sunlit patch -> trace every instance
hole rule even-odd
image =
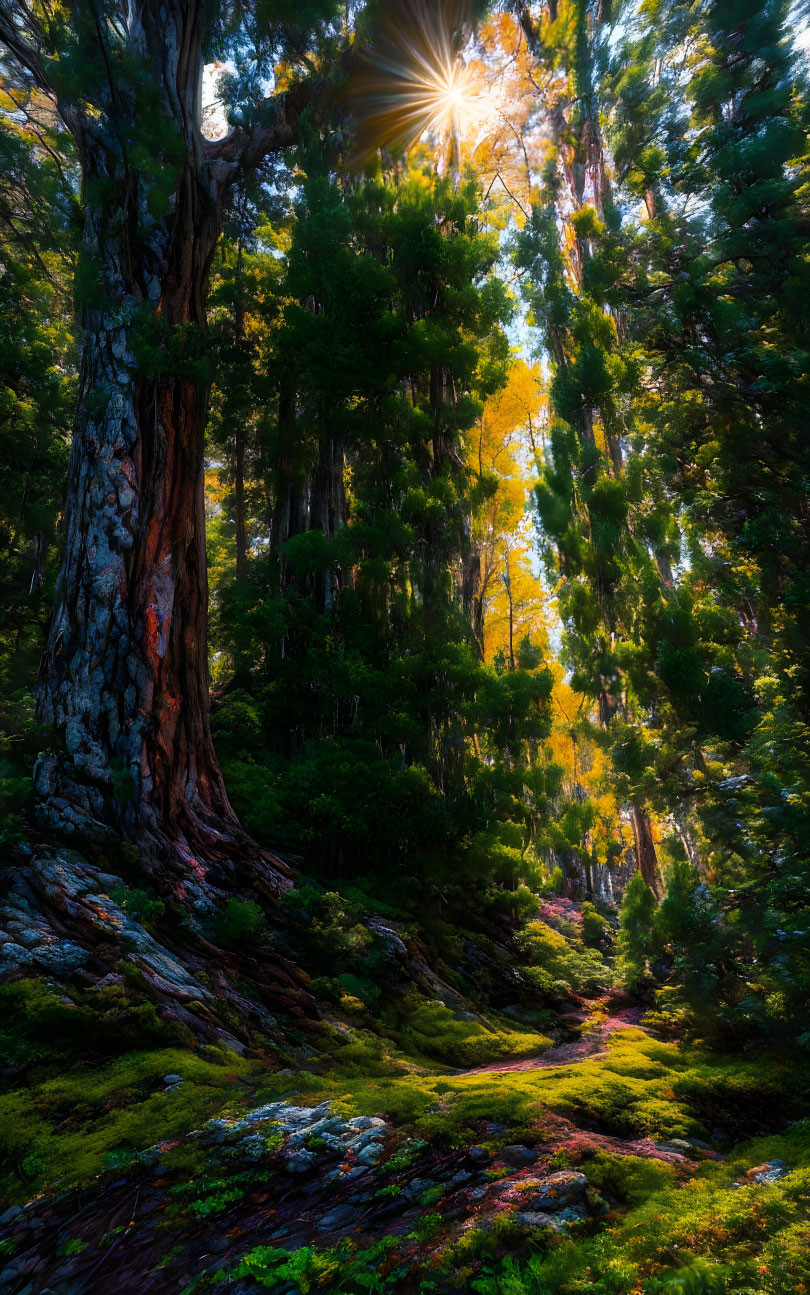
[[[473,31],[472,7],[468,0],[439,0],[434,4],[418,0],[398,0],[385,6],[369,44],[364,49],[361,63],[349,80],[348,97],[356,128],[355,161],[360,164],[381,147],[402,152],[428,131],[446,142],[473,134],[492,111],[484,84],[460,54]]]

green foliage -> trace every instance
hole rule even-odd
[[[527,974],[534,987],[544,994],[561,996],[570,990],[593,993],[611,984],[612,974],[595,949],[567,939],[543,921],[535,921],[527,924],[517,938],[518,949],[529,964]]]
[[[400,1033],[409,1051],[450,1065],[467,1068],[504,1058],[538,1055],[551,1046],[551,1040],[539,1034],[522,1033],[513,1029],[486,1027],[480,1023],[460,1018],[442,1003],[413,1000],[404,1007]]]
[[[220,678],[229,666],[242,688],[229,692],[212,721],[232,797],[249,830],[302,857],[308,870],[336,878],[385,875],[385,897],[400,907],[438,905],[448,888],[495,887],[508,894],[531,875],[525,849],[540,816],[524,792],[533,750],[547,729],[551,675],[531,656],[525,668],[500,674],[481,663],[459,574],[470,559],[471,482],[463,463],[464,435],[475,425],[485,399],[504,382],[509,351],[503,329],[513,307],[493,271],[499,249],[478,218],[482,194],[471,180],[458,187],[427,172],[344,185],[326,176],[322,150],[312,141],[282,272],[254,255],[249,234],[225,266],[219,291],[222,350],[214,398],[217,436],[267,411],[256,431],[262,446],[251,488],[254,509],[274,519],[257,551],[244,577],[220,589],[214,635]],[[256,349],[233,335],[238,309],[256,317]]]
[[[581,905],[582,927],[582,941],[588,947],[603,953],[609,953],[613,944],[613,928],[608,920],[596,909],[592,903],[586,901]]]
[[[654,896],[640,874],[636,873],[630,880],[625,890],[619,912],[620,930],[617,943],[618,949],[618,974],[625,987],[631,990],[639,990],[651,980],[650,959],[655,947],[654,929],[657,904]]]
[[[265,917],[261,908],[255,901],[249,900],[242,901],[232,897],[228,899],[222,911],[218,914],[213,927],[214,940],[225,948],[234,949],[259,945],[265,942],[267,937],[267,926]]]
[[[134,1051],[87,1065],[65,1060],[59,1071],[36,1070],[25,1085],[0,1094],[0,1190],[6,1200],[29,1196],[44,1187],[65,1189],[88,1182],[103,1170],[107,1156],[112,1169],[134,1161],[138,1153],[162,1138],[168,1140],[190,1131],[221,1110],[232,1095],[233,1076],[250,1074],[252,1066],[229,1052],[210,1050],[205,1060],[191,1052],[162,1047],[156,1042],[151,1051]],[[186,1082],[165,1091],[163,1075],[174,1072],[180,1073]]]

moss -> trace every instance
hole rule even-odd
[[[29,1197],[33,1192],[58,1186],[62,1190],[89,1181],[107,1167],[114,1168],[135,1158],[136,1153],[158,1142],[179,1138],[220,1110],[233,1095],[233,1077],[248,1077],[256,1066],[223,1049],[215,1060],[203,1060],[192,1053],[171,1049],[129,1053],[101,1067],[75,1066],[60,1075],[44,1078],[0,1096],[0,1190],[6,1203]],[[186,1082],[165,1090],[163,1075],[178,1072]]]
[[[624,1136],[704,1136],[707,1132],[684,1098],[678,1100],[673,1091],[673,1080],[691,1063],[674,1045],[659,1043],[638,1030],[630,1029],[613,1035],[606,1055],[572,1065],[504,1073],[492,1072],[441,1076],[413,1068],[399,1075],[383,1074],[369,1078],[300,1076],[271,1081],[269,1092],[278,1095],[283,1082],[286,1096],[298,1094],[306,1101],[333,1099],[339,1112],[348,1115],[382,1113],[411,1131],[442,1146],[461,1146],[477,1139],[481,1125],[495,1121],[508,1127],[511,1140],[540,1139],[545,1111],[553,1110]]]
[[[0,987],[0,1052],[8,1064],[18,1067],[74,1060],[77,1055],[106,1057],[138,1047],[192,1046],[193,1038],[189,1030],[178,1021],[161,1017],[156,1008],[141,992],[142,978],[138,973],[121,984],[87,991],[71,990],[70,998],[54,985],[40,980],[25,979]]]
[[[675,1171],[672,1166],[655,1160],[629,1155],[617,1155],[599,1152],[582,1165],[590,1185],[609,1197],[631,1207],[640,1205],[656,1192],[664,1190],[672,1185],[675,1177]]]
[[[539,920],[528,923],[516,940],[519,951],[529,965],[525,972],[531,984],[539,993],[554,996],[564,995],[571,990],[578,992],[593,992],[610,985],[613,979],[612,973],[596,949],[583,945],[572,928],[568,937],[544,921]]]
[[[409,1052],[456,1067],[472,1067],[503,1059],[521,1058],[540,1054],[552,1046],[552,1041],[543,1035],[515,1030],[512,1026],[486,1026],[479,1021],[466,1019],[453,1012],[441,1002],[424,1000],[414,996],[407,1001],[398,1037]]]

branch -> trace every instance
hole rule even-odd
[[[203,141],[204,153],[215,181],[220,191],[232,184],[239,175],[254,169],[268,156],[294,146],[298,141],[298,122],[304,110],[321,96],[325,87],[325,82],[302,81],[285,93],[264,100],[259,107],[260,121],[250,131],[238,125],[219,141]]]
[[[25,21],[30,17],[24,7],[21,13],[19,8],[8,0],[1,0],[0,5],[0,41],[22,67],[33,79],[38,88],[52,96],[54,92],[41,50],[36,44],[38,24],[33,20]]]

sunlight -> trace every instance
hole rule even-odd
[[[481,87],[476,81],[471,71],[460,59],[451,65],[438,69],[433,79],[425,81],[425,110],[431,114],[425,129],[451,132],[463,136],[469,135],[477,124],[481,108]]]
[[[472,33],[468,4],[455,0],[447,0],[443,5],[426,5],[417,0],[402,0],[386,9],[372,43],[364,49],[365,62],[349,83],[349,97],[357,125],[357,162],[361,162],[379,148],[406,149],[428,132],[438,136],[437,146],[442,154],[448,146],[452,154],[460,141],[475,134],[496,112],[482,78],[460,55]]]

